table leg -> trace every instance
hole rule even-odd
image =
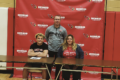
[[[118,68],[116,68],[116,80],[118,80]]]
[[[113,69],[112,67],[111,74],[111,80],[113,79]]]
[[[60,69],[58,74],[57,75],[56,80],[57,80],[58,77],[60,73],[61,69],[62,71],[63,64]]]
[[[49,75],[51,80],[52,80],[49,70],[47,64],[45,64]]]

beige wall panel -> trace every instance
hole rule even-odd
[[[14,7],[14,0],[0,0],[0,7]]]
[[[109,8],[111,7],[107,8],[107,11],[113,11],[120,12],[120,8],[111,8],[113,7]]]
[[[6,3],[13,3],[15,1],[13,0],[0,0],[0,4],[1,2]]]
[[[10,3],[12,4],[8,3],[0,3],[0,7],[12,7],[13,9],[14,5],[15,4]]]
[[[113,0],[115,1],[111,0],[107,0],[107,7],[120,7],[120,0]]]

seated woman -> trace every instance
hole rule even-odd
[[[73,35],[70,34],[68,35],[67,36],[64,41],[64,42],[60,48],[58,52],[57,56],[63,58],[70,58],[75,59],[76,58],[83,59],[84,57],[84,53],[80,46],[75,43],[75,39],[74,39]],[[65,80],[69,80],[70,76],[70,74],[71,72],[67,71],[62,71],[62,76],[64,79]],[[73,76],[73,80],[77,80],[80,79],[81,80],[81,72],[73,72],[72,71]],[[82,67],[66,65],[62,67],[65,69],[70,69],[81,70],[82,68]]]

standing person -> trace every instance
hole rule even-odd
[[[39,33],[35,35],[36,41],[36,43],[34,43],[31,45],[29,50],[28,51],[28,56],[32,57],[36,56],[34,57],[47,57],[48,53],[48,45],[44,43],[45,36],[41,33]],[[44,64],[36,63],[26,63],[24,67],[40,67],[45,68],[45,65]],[[23,80],[28,80],[28,69],[23,69]],[[42,70],[42,80],[46,80],[47,75],[47,71],[46,70]]]
[[[65,28],[64,27],[60,25],[61,17],[62,16],[56,15],[54,18],[54,24],[50,26],[47,28],[45,33],[46,39],[48,43],[48,47],[49,53],[48,51],[49,57],[55,57],[55,59],[56,59],[58,51],[58,50],[60,46],[63,42],[66,36],[67,36],[67,32]],[[59,67],[56,67],[56,69],[55,76],[56,76],[59,70]],[[51,73],[51,67],[49,64],[49,70]]]
[[[70,34],[68,35],[67,36],[64,41],[64,42],[60,48],[57,55],[58,57],[63,58],[76,59],[74,58],[84,59],[84,53],[80,46],[75,43],[75,39],[74,39],[73,35]],[[65,80],[69,80],[70,76],[70,74],[71,72],[67,71],[62,71],[62,76],[64,79]],[[83,67],[74,66],[70,66],[66,65],[62,67],[65,69],[70,69],[77,70],[81,70],[82,68]],[[79,80],[77,79],[81,80],[81,72],[72,72],[73,73],[73,80]]]

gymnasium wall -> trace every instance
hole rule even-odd
[[[107,6],[105,7],[104,8],[104,10],[107,11],[106,14],[106,26],[104,27],[105,33],[105,38],[101,39],[101,44],[100,46],[103,46],[102,41],[103,40],[105,40],[104,48],[104,56],[102,52],[101,53],[102,54],[100,58],[99,56],[99,59],[110,60],[116,61],[120,61],[119,58],[119,43],[120,45],[119,41],[120,37],[119,39],[119,27],[120,23],[119,25],[120,12],[119,14],[120,8],[120,1],[118,0],[107,0],[107,5],[104,2],[104,6]],[[5,27],[3,28],[1,27],[1,35],[5,35],[2,37],[5,38],[0,40],[1,41],[5,43],[1,46],[0,47],[2,47],[1,50],[3,50],[3,53],[0,54],[5,55],[13,55],[13,35],[12,36],[13,32],[13,23],[12,25],[14,17],[13,14],[14,8],[13,10],[14,6],[14,0],[0,0],[0,11],[3,12],[3,10],[4,9],[4,11],[6,11],[5,19],[6,18],[5,23],[4,21]],[[14,48],[15,49],[15,53],[14,55],[19,56],[26,56],[28,48],[28,46],[24,48],[20,47],[18,47]],[[83,78],[85,79],[85,76],[88,75],[90,75],[87,77],[91,78],[95,77],[100,78],[101,76],[101,74],[87,73],[82,73]],[[87,49],[83,47],[83,50],[86,50],[85,53],[85,58],[88,59],[93,59],[89,55],[90,52],[91,54],[91,50],[87,51],[88,50]],[[21,77],[22,69],[14,69],[14,73],[15,75],[19,75],[19,77]],[[1,63],[5,66],[12,66],[13,64],[11,63],[7,64],[5,63]],[[91,68],[88,67],[86,67],[82,69],[86,70],[91,70]],[[108,69],[104,68],[103,71],[108,71],[110,72],[111,70],[107,68]],[[22,66],[25,64],[14,64],[15,67],[16,65],[18,66]],[[101,68],[96,69],[92,68],[92,69],[100,71],[101,71]],[[36,39],[31,39],[31,43]],[[69,28],[68,30],[72,31],[74,30]],[[94,59],[97,59],[98,59],[98,58],[94,56]],[[4,14],[1,13],[0,15],[3,17],[2,15]],[[82,43],[82,44],[79,45],[86,45]],[[101,52],[102,50],[102,48],[104,47],[101,47]],[[95,53],[93,50],[92,53]],[[4,33],[2,31],[5,30]],[[3,47],[4,45],[4,49],[2,49]],[[120,76],[120,72],[119,70],[119,74]],[[18,34],[15,35],[19,36]],[[7,15],[9,17],[6,17]],[[2,18],[1,21],[3,21]],[[49,26],[51,24],[50,22]],[[91,35],[89,34],[88,34],[86,35]],[[31,36],[34,37],[34,36],[35,35]],[[22,55],[20,54],[21,52],[22,54]],[[16,8],[16,3],[15,6]],[[54,73],[54,68],[53,71]],[[4,8],[2,7],[6,7]],[[25,34],[27,34],[26,32]],[[103,35],[102,37],[104,37]],[[23,38],[22,36],[21,38]],[[85,38],[84,36],[83,38]],[[86,44],[88,44],[87,42]],[[20,71],[20,75],[19,73]],[[10,7],[12,8],[9,8]],[[6,25],[7,24],[9,25]],[[104,31],[103,32],[104,34]],[[87,41],[87,38],[86,39]],[[115,72],[115,69],[114,70]]]

